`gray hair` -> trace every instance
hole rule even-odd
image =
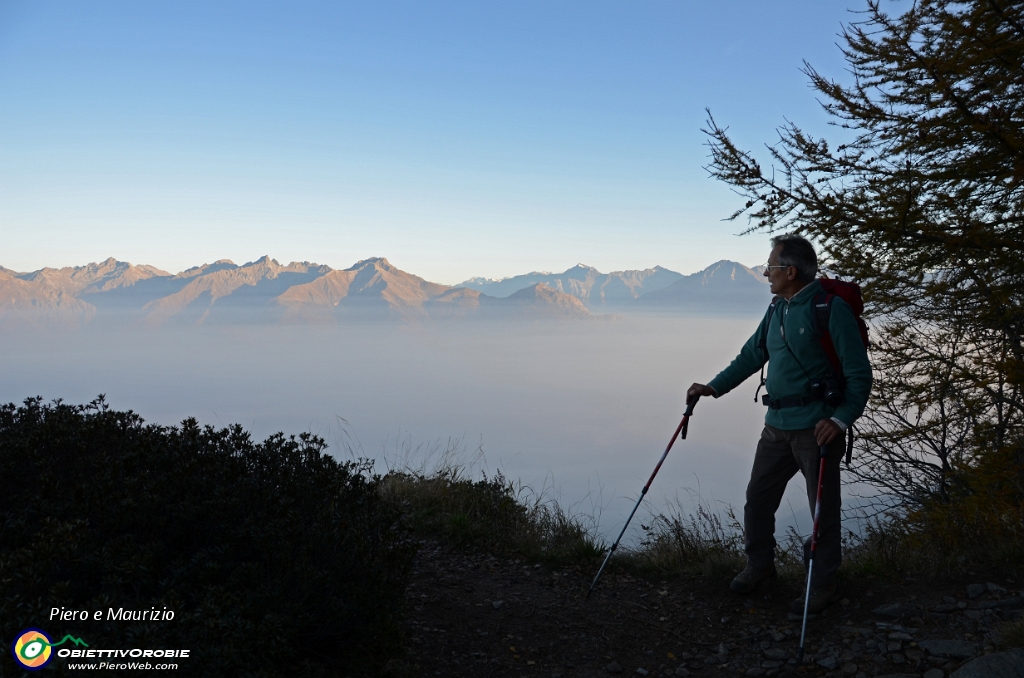
[[[771,243],[773,247],[781,245],[779,256],[779,265],[794,266],[797,270],[797,279],[805,284],[813,281],[818,271],[817,254],[812,244],[805,237],[792,233],[771,237]]]

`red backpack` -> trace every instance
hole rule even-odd
[[[814,330],[825,354],[831,365],[836,376],[843,382],[842,368],[828,329],[832,302],[838,297],[844,300],[851,308],[857,321],[862,341],[865,346],[869,345],[868,329],[863,319],[864,305],[860,287],[855,283],[821,277],[818,281],[823,289],[814,297]]]

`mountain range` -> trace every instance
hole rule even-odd
[[[558,274],[536,272],[500,280],[475,278],[455,286],[433,283],[395,267],[384,258],[368,258],[342,270],[308,262],[294,262],[284,265],[267,256],[240,266],[224,259],[173,274],[148,265],[135,265],[113,259],[81,266],[21,273],[0,266],[0,324],[79,324],[97,320],[124,321],[153,326],[252,323],[332,324],[350,320],[390,318],[409,322],[460,319],[585,319],[597,312],[645,310],[711,313],[744,313],[765,307],[769,299],[765,280],[758,270],[724,260],[688,277],[661,267],[605,274],[581,264]]]
[[[645,293],[667,287],[683,278],[682,274],[657,266],[651,269],[622,271],[603,274],[593,267],[578,264],[563,273],[534,272],[500,280],[473,278],[459,284],[459,286],[474,289],[491,296],[502,297],[508,296],[528,286],[542,283],[555,290],[574,296],[590,308],[626,305]]]
[[[604,274],[592,267],[579,264],[561,273],[535,272],[499,280],[473,278],[458,285],[499,297],[508,295],[529,285],[542,284],[575,297],[591,310],[613,309],[618,312],[643,308],[668,310],[742,312],[767,306],[767,280],[763,275],[764,266],[750,268],[735,262],[722,260],[697,273],[686,275],[658,266],[643,270],[628,270]]]

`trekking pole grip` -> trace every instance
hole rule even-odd
[[[680,432],[679,434],[681,439],[685,439],[688,431],[688,422],[701,395],[696,395],[687,400],[687,408],[684,413],[682,421],[680,425]]]
[[[687,401],[687,408],[684,413],[684,416],[692,416],[695,407],[701,396],[700,395],[696,395]]]

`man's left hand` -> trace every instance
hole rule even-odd
[[[815,433],[817,444],[820,446],[827,445],[833,441],[837,436],[841,436],[843,432],[837,424],[830,419],[823,419],[815,426]]]

